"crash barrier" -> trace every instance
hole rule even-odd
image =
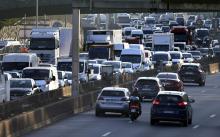
[[[71,115],[81,113],[79,112],[84,112],[93,108],[98,94],[103,87],[107,85],[107,86],[118,85],[116,86],[126,87],[131,89],[134,81],[139,77],[148,76],[154,76],[158,73],[158,69],[153,69],[155,70],[151,70],[143,72],[138,72],[132,75],[129,74],[119,77],[114,76],[112,80],[108,81],[102,81],[90,82],[86,84],[80,84],[80,95],[78,97],[74,97],[64,98],[63,95],[71,95],[70,87],[63,89],[67,90],[60,89],[54,92],[63,92],[62,95],[57,93],[56,100],[55,102],[42,106],[39,105],[38,108],[30,110],[14,116],[8,119],[0,121],[0,137],[8,137],[19,136],[23,134],[42,127],[46,125],[50,124],[60,119],[62,119]],[[173,66],[171,67],[165,67],[163,71],[177,71],[178,67]],[[207,60],[200,60],[205,64],[209,66]],[[45,100],[38,99],[38,103]],[[33,102],[35,100],[28,99]],[[10,105],[15,105],[14,103]],[[208,71],[209,69],[205,70]],[[7,107],[10,108],[10,106]],[[11,112],[6,112],[9,113]]]

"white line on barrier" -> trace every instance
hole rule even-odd
[[[105,137],[111,134],[111,132],[108,132],[104,134],[103,133],[102,137]]]

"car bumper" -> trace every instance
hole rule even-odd
[[[100,104],[96,104],[96,110],[104,112],[108,112],[123,113],[128,113],[129,111],[129,104],[114,105],[110,104],[104,104],[98,103]]]

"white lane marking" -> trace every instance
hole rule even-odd
[[[111,132],[108,132],[104,134],[103,133],[102,137],[105,137],[111,134]]]
[[[199,126],[200,125],[197,125],[193,126],[193,129],[197,129]]]
[[[208,117],[212,118],[216,117],[216,114],[213,114]]]
[[[203,93],[207,91],[205,90],[200,91]]]

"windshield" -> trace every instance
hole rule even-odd
[[[2,65],[4,71],[20,70],[21,70],[26,67],[29,67],[29,62],[3,62]]]
[[[141,79],[140,81],[139,79],[135,85],[135,87],[142,88],[140,89],[145,88],[155,88],[155,87],[157,84],[158,86],[157,81],[153,80],[145,80]]]
[[[195,56],[201,56],[201,54],[198,50],[198,52],[188,52]]]
[[[169,45],[154,45],[154,51],[169,51]]]
[[[141,56],[139,55],[121,55],[120,61],[121,60],[122,62],[126,62],[137,63],[141,63]]]
[[[180,96],[174,95],[160,95],[156,98],[162,103],[172,103],[177,104],[177,103],[182,101],[183,100]]]
[[[152,60],[155,61],[160,61],[160,60],[164,61],[168,61],[168,55],[166,54],[157,54],[153,55],[153,56]]]
[[[72,62],[58,62],[57,67],[58,70],[63,71],[72,71]]]
[[[99,71],[99,67],[97,66],[93,66],[94,74],[99,74],[100,72]]]
[[[65,73],[65,78],[69,80],[72,80],[72,73]]]
[[[114,53],[116,57],[120,57],[121,55],[121,50],[115,50]]]
[[[50,76],[50,71],[49,70],[41,69],[25,69],[27,70],[23,70],[22,77],[25,78],[31,78],[35,80],[48,80],[50,78],[49,74]]]
[[[194,70],[198,70],[198,66],[188,65],[183,65],[182,67],[181,65],[181,70],[188,70],[186,71]]]
[[[58,79],[61,79],[59,80],[63,79],[62,72],[58,72]]]
[[[143,30],[143,34],[153,34],[153,30]]]
[[[104,65],[112,65],[114,69],[120,69],[120,62],[104,62]]]
[[[122,68],[132,68],[132,64],[128,63],[122,63]]]
[[[209,35],[209,34],[208,30],[197,30],[197,36],[200,37],[204,37]]]
[[[172,59],[180,59],[180,54],[170,53],[172,54],[170,54]]]
[[[182,50],[185,50],[185,44],[174,44],[174,47],[179,47],[181,51]]]
[[[177,75],[173,74],[158,74],[157,78],[164,79],[162,78],[171,79],[177,79]]]
[[[128,17],[118,17],[118,23],[130,23],[131,19]]]
[[[109,56],[109,49],[105,47],[97,47],[93,48],[89,48],[89,58],[92,59],[97,59],[95,58],[104,59],[110,59],[108,58]]]
[[[183,54],[183,58],[192,58],[192,54]]]
[[[127,31],[129,30],[125,31],[124,35],[125,33],[125,36],[130,36],[131,35],[131,31]]]
[[[56,48],[55,45],[55,39],[53,38],[32,38],[30,41],[30,49],[33,50],[54,50]]]
[[[175,34],[174,37],[174,42],[186,42],[187,40],[187,35],[185,34]]]
[[[32,88],[32,85],[31,80],[10,80],[10,88]]]
[[[155,24],[155,20],[153,19],[147,19],[146,22],[146,24]]]

